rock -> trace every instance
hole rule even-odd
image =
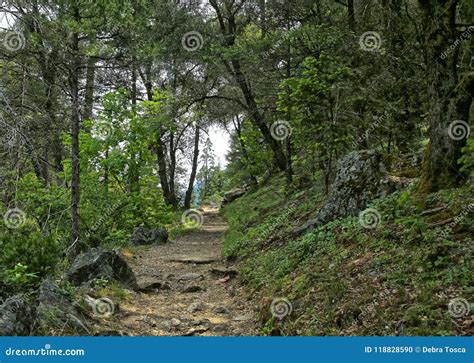
[[[130,243],[134,245],[140,245],[163,244],[168,242],[168,233],[166,229],[162,227],[157,229],[149,229],[142,227],[135,227],[132,234],[131,238]]]
[[[199,292],[203,290],[200,286],[195,285],[191,285],[186,287],[185,287],[180,291],[183,293],[190,293]]]
[[[68,328],[75,332],[87,335],[90,335],[90,328],[88,319],[86,315],[82,313],[79,309],[65,293],[55,284],[48,280],[44,280],[39,287],[38,298],[37,317],[39,325],[42,330],[49,329],[61,329],[61,331]]]
[[[109,280],[115,280],[123,284],[124,286],[134,290],[138,289],[135,276],[133,272],[117,250],[105,250],[98,248],[93,248],[87,252],[77,256],[67,273],[67,277],[70,282],[76,285],[80,285],[101,278]]]
[[[170,320],[171,326],[176,327],[177,327],[181,325],[181,321],[180,320],[176,318],[173,318]]]
[[[228,331],[228,326],[223,324],[217,324],[219,325],[214,325],[212,329],[213,332],[222,334]]]
[[[195,335],[204,333],[209,330],[209,327],[203,326],[199,326],[194,328],[189,329],[186,333],[183,334],[183,336],[193,336]]]
[[[195,273],[188,273],[181,275],[178,279],[178,281],[184,281],[199,280],[203,280],[204,278],[205,277],[201,274]]]
[[[357,215],[366,208],[368,203],[375,199],[389,194],[395,190],[394,184],[390,179],[382,160],[382,156],[374,150],[364,150],[351,152],[338,162],[336,177],[329,196],[324,205],[320,210],[315,219],[311,219],[302,226],[293,230],[294,234],[301,234],[310,229],[327,223],[333,220]]]
[[[220,306],[218,307],[217,307],[212,311],[216,314],[230,314],[230,310],[224,306]]]
[[[129,336],[129,334],[123,331],[117,330],[103,330],[94,334],[94,336]]]
[[[231,320],[236,321],[247,321],[252,319],[252,316],[250,315],[242,315],[235,317]]]
[[[168,290],[171,288],[168,282],[158,281],[143,281],[138,284],[138,290],[141,292],[154,292],[158,290]]]
[[[215,257],[209,256],[210,257],[202,256],[199,256],[195,257],[180,257],[167,260],[169,262],[185,263],[198,265],[199,264],[208,264],[216,262],[220,260],[220,258],[219,257]]]
[[[237,188],[225,193],[221,206],[224,206],[243,196],[247,191],[247,189],[241,188]]]
[[[28,296],[24,294],[19,294],[6,299],[0,306],[0,336],[23,336],[30,335],[31,329],[31,325],[33,321],[33,310],[31,306],[28,302]]]
[[[213,268],[208,270],[213,277],[220,278],[228,277],[232,278],[238,275],[238,271],[234,269],[220,268]]]
[[[197,312],[202,310],[203,306],[204,305],[200,302],[195,302],[191,304],[187,309],[188,312],[193,313]]]

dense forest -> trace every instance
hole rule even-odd
[[[128,335],[469,335],[473,333],[474,140],[472,136],[474,80],[474,7],[471,0],[3,0],[0,6],[0,215],[0,334],[5,335]],[[211,137],[214,129],[230,135],[226,165],[220,162]],[[133,311],[142,317],[125,326]],[[144,276],[159,276],[158,281],[138,281]]]

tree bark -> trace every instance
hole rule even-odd
[[[348,21],[349,29],[353,31],[355,31],[355,17],[354,4],[354,0],[348,0]]]
[[[72,100],[71,109],[71,174],[72,178],[71,183],[71,246],[69,252],[69,260],[72,261],[80,252],[80,163],[80,154],[79,143],[80,121],[79,86],[80,58],[79,57],[79,34],[75,32],[72,36],[71,48],[72,54],[72,60],[69,78],[71,95]],[[79,20],[79,11],[76,7],[75,12],[76,20]]]
[[[87,60],[86,83],[85,87],[84,106],[84,110],[83,115],[84,119],[92,119],[93,115],[94,92],[95,80],[96,65],[96,61],[95,57],[91,56]],[[90,36],[90,42],[91,44],[95,42],[95,34]]]
[[[426,44],[427,48],[427,65],[428,74],[433,76],[430,91],[431,104],[430,111],[430,139],[424,157],[420,182],[418,186],[418,191],[424,193],[434,192],[438,190],[457,186],[465,181],[465,176],[460,171],[459,159],[462,154],[462,148],[466,145],[467,137],[458,140],[452,137],[448,132],[450,125],[458,119],[468,123],[469,119],[469,110],[472,102],[473,88],[473,76],[468,74],[460,84],[457,73],[458,59],[456,51],[448,54],[443,54],[456,39],[459,35],[455,25],[456,8],[458,4],[457,0],[443,0],[434,5],[428,0],[419,0],[424,12],[424,23],[428,36]]]
[[[192,164],[192,168],[189,181],[188,186],[185,197],[184,206],[187,210],[191,208],[192,195],[197,171],[199,156],[199,148],[200,130],[199,125],[196,124],[195,130],[194,145],[193,157]]]

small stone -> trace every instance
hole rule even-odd
[[[203,280],[204,278],[205,277],[201,274],[195,273],[188,273],[181,275],[178,279],[178,281],[182,281],[199,280]]]
[[[202,303],[200,302],[193,302],[187,309],[187,311],[191,313],[194,313],[198,311],[202,310]]]
[[[174,327],[178,327],[181,323],[181,321],[180,320],[176,318],[172,318],[171,321],[170,320],[172,326]]]
[[[215,268],[209,269],[210,274],[214,277],[219,278],[229,277],[231,278],[235,277],[238,273],[236,270],[229,268],[230,269],[223,267],[218,267],[220,268]]]
[[[235,321],[247,321],[251,319],[251,316],[249,315],[242,315],[238,316],[232,319]]]
[[[217,333],[222,333],[227,331],[228,327],[226,325],[222,324],[220,324],[213,326],[213,329],[212,330]]]
[[[228,314],[230,313],[229,309],[228,309],[224,306],[219,306],[214,309],[214,313],[219,314]]]
[[[202,288],[199,286],[195,285],[191,285],[186,287],[181,290],[182,293],[192,293],[202,291]]]
[[[195,328],[192,328],[186,332],[183,336],[193,336],[193,335],[205,333],[208,329],[209,331],[209,327],[199,326]]]
[[[158,290],[169,290],[170,288],[169,284],[167,282],[159,281],[147,281],[138,284],[139,288],[139,291],[144,292],[152,292]]]

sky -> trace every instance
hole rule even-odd
[[[211,141],[213,145],[214,152],[216,156],[220,162],[221,166],[224,167],[228,164],[225,158],[228,151],[229,150],[230,140],[229,134],[226,131],[215,126],[212,126],[209,131],[209,136]]]

